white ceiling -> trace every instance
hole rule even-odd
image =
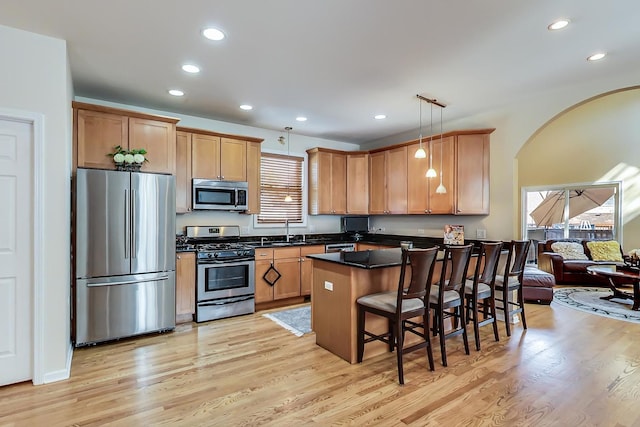
[[[362,143],[418,128],[419,110],[418,94],[446,103],[445,120],[459,119],[512,104],[571,85],[584,83],[640,69],[640,0],[532,0],[395,0],[161,0],[0,0],[0,24],[67,40],[75,95],[278,130],[291,125],[294,133],[347,142]],[[212,42],[199,35],[206,26],[217,26],[227,34],[223,42]],[[561,16],[573,21],[566,29],[550,33],[546,26]],[[585,57],[602,49],[609,54],[604,60],[590,64]],[[187,62],[201,66],[199,75],[188,75],[179,68]],[[429,134],[429,105],[423,104],[424,134]],[[185,96],[178,99],[166,94],[169,88],[183,89]],[[243,102],[255,106],[249,113],[238,109]],[[387,120],[373,120],[374,114],[387,114]],[[308,116],[308,122],[295,122],[297,115]],[[439,109],[433,112],[439,127]]]

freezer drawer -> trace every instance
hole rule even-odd
[[[79,346],[152,332],[175,329],[175,272],[170,272],[143,274],[94,279],[77,279],[76,284],[76,311],[75,316],[76,328],[75,347]]]

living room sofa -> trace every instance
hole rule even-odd
[[[543,271],[554,274],[556,284],[563,285],[580,285],[607,286],[608,282],[606,278],[587,273],[587,267],[600,264],[623,264],[623,251],[619,244],[617,244],[617,250],[611,250],[616,244],[611,241],[607,244],[610,250],[604,254],[600,252],[594,257],[588,243],[591,242],[605,242],[603,241],[598,241],[574,239],[561,239],[557,240],[550,240],[538,242],[537,252],[538,254],[538,268]],[[577,250],[574,252],[570,252],[568,256],[566,252],[558,253],[551,247],[558,242],[570,243],[573,245],[565,245]],[[602,243],[598,243],[599,248],[602,247]],[[557,250],[559,245],[555,245]],[[579,252],[583,252],[581,256]]]

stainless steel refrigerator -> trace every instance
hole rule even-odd
[[[75,184],[75,302],[74,306],[75,346],[79,346],[151,332],[175,329],[175,178],[169,175],[88,169],[78,169]]]

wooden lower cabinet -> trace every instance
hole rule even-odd
[[[312,261],[306,258],[307,255],[326,253],[324,245],[315,245],[311,246],[304,246],[300,248],[300,296],[307,296],[311,295],[312,281]]]
[[[278,259],[274,259],[274,267],[279,271],[282,276],[281,277],[274,287],[274,300],[282,299],[300,296],[300,263],[299,248],[298,253],[297,257]]]
[[[195,313],[196,274],[196,254],[193,252],[181,252],[176,255],[176,323],[188,322],[192,321]]]
[[[306,259],[306,255],[324,253],[324,245],[312,245],[281,248],[255,248],[255,298],[256,304],[262,304],[281,301],[297,297],[301,302],[304,296],[310,296],[312,283],[311,272],[312,264],[310,260]],[[281,276],[272,287],[266,280],[264,276],[272,265]]]

